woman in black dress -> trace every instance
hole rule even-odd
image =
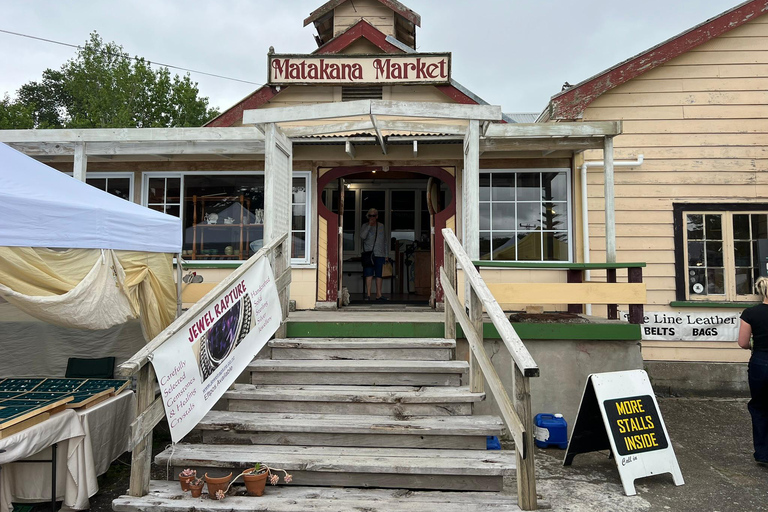
[[[752,418],[754,449],[754,458],[758,463],[768,465],[768,278],[760,277],[755,285],[756,290],[762,299],[762,303],[747,309],[742,312],[738,341],[739,346],[744,349],[751,349],[752,353],[748,367],[748,377],[751,399],[747,405]]]

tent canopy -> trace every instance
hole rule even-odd
[[[172,253],[180,253],[182,246],[181,219],[146,208],[90,186],[0,143],[0,246],[104,249]]]

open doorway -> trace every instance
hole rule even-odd
[[[446,205],[454,209],[452,185],[436,177],[408,170],[367,169],[363,171],[324,181],[320,201],[330,215],[328,233],[341,233],[336,242],[340,251],[332,256],[335,251],[328,250],[329,260],[337,261],[337,282],[333,283],[333,272],[329,270],[329,285],[336,286],[340,305],[348,304],[355,305],[387,303],[417,305],[434,305],[436,257],[442,262],[442,236],[439,240],[440,248],[436,251],[435,226],[445,227]],[[367,214],[372,207],[378,211],[388,252],[388,264],[384,267],[381,281],[383,301],[375,302],[378,279],[372,279],[371,301],[366,300],[367,290],[361,258],[363,249],[362,228],[368,221]],[[452,178],[451,174],[443,171],[448,178]],[[329,235],[329,246],[334,243]]]

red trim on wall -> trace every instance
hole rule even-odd
[[[328,227],[328,233],[334,235],[334,241],[329,238],[327,242],[328,251],[327,255],[328,267],[326,285],[326,298],[318,297],[318,301],[336,302],[338,298],[339,270],[337,265],[339,253],[337,228],[339,224],[338,214],[332,212],[322,203],[322,192],[331,181],[347,176],[380,169],[380,167],[337,167],[329,170],[318,179],[317,192],[318,216],[326,219]],[[440,212],[435,215],[435,274],[439,277],[439,269],[444,266],[444,241],[442,233],[442,229],[446,227],[447,219],[456,214],[456,178],[444,169],[439,167],[426,167],[396,166],[390,167],[390,171],[402,171],[434,177],[446,183],[451,191],[451,203]],[[443,302],[443,290],[439,279],[436,279],[436,302]]]
[[[478,102],[473,99],[465,94],[455,87],[451,85],[439,85],[435,88],[453,100],[460,104],[478,104]]]
[[[382,32],[363,19],[362,19],[344,32],[335,37],[322,46],[315,50],[312,54],[334,54],[340,52],[359,39],[364,38],[379,48],[386,53],[405,53],[400,48],[386,41],[386,35]]]
[[[264,85],[252,94],[204,125],[207,127],[229,127],[243,120],[243,110],[256,109],[267,103],[275,97],[279,93],[276,88],[268,85]],[[285,90],[288,86],[284,86],[281,90]]]
[[[550,119],[580,119],[588,105],[604,93],[663,64],[684,53],[768,12],[768,0],[755,0],[725,12],[703,23],[595,76],[553,97],[549,103]]]

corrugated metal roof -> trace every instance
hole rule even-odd
[[[539,117],[539,113],[505,113],[504,115],[509,117],[516,123],[535,123],[538,117]]]

